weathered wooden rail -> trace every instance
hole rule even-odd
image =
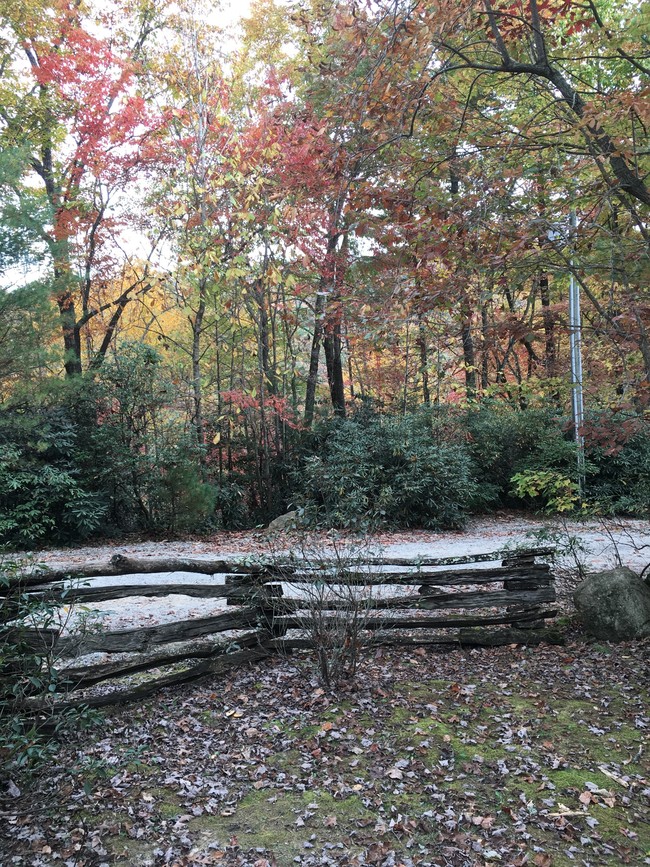
[[[142,560],[115,555],[109,563],[57,568],[12,577],[8,587],[0,590],[0,633],[15,633],[34,647],[43,642],[60,662],[60,679],[71,690],[85,690],[104,682],[171,666],[173,671],[105,693],[72,697],[67,703],[98,706],[145,697],[163,687],[218,673],[279,651],[310,646],[309,634],[317,617],[319,630],[335,626],[355,608],[362,611],[359,635],[365,645],[450,643],[472,645],[538,641],[548,635],[539,629],[558,612],[549,606],[555,601],[554,579],[550,566],[538,558],[553,556],[552,548],[530,549],[451,558],[368,557],[362,560],[291,558],[250,563],[240,560],[171,558]],[[174,594],[224,601],[227,607],[209,616],[152,626],[61,635],[49,630],[28,629],[14,621],[21,598],[39,599],[51,605],[91,604],[137,596],[162,597]],[[196,573],[211,577],[202,583],[172,582],[136,583],[133,575],[167,574],[173,572]],[[91,653],[130,655],[76,666],[62,662]],[[96,579],[124,577],[128,581],[97,585]],[[222,632],[230,634],[226,641],[217,638]],[[35,707],[42,700],[34,696]]]

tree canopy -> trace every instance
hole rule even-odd
[[[309,456],[323,457],[337,436],[353,453],[381,415],[415,419],[404,441],[419,441],[422,423],[432,440],[465,450],[457,460],[483,503],[535,500],[541,470],[557,473],[568,500],[546,489],[545,500],[577,506],[570,409],[568,286],[571,276],[581,289],[588,474],[600,505],[633,510],[644,501],[650,457],[646,434],[650,399],[649,186],[650,61],[648,4],[631,0],[347,0],[295,3],[255,0],[246,19],[234,26],[218,6],[198,2],[3,0],[0,27],[0,259],[3,271],[0,390],[11,423],[2,435],[9,461],[42,459],[25,426],[29,413],[53,433],[64,412],[77,445],[57,451],[55,433],[44,439],[69,476],[115,524],[191,526],[208,517],[231,526],[263,520],[300,500],[320,508],[330,495]],[[520,466],[490,452],[502,422],[531,446]],[[631,500],[613,489],[605,456],[641,474]],[[558,433],[548,449],[532,442],[535,423]],[[344,420],[367,431],[357,439]]]

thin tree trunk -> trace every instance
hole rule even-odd
[[[465,375],[465,380],[467,399],[475,399],[477,388],[476,363],[474,344],[471,327],[471,311],[467,296],[464,296],[461,305],[461,337]]]
[[[223,439],[221,427],[223,414],[223,404],[221,384],[221,361],[220,338],[218,321],[215,320],[215,354],[216,388],[217,410],[219,428],[217,432],[218,438],[218,459],[219,483],[223,485],[223,476],[224,472],[223,459]]]
[[[203,324],[206,308],[206,293],[205,280],[201,280],[199,291],[199,303],[194,318],[191,322],[192,328],[192,379],[193,413],[192,423],[195,433],[195,441],[201,450],[205,444],[205,437],[203,411],[203,401],[201,375],[201,341]],[[204,468],[204,460],[202,454],[200,458],[202,468]]]
[[[349,236],[345,232],[339,252],[334,248],[332,252],[334,269],[333,278],[333,294],[329,308],[329,315],[330,321],[328,323],[328,311],[326,310],[324,345],[329,386],[332,406],[335,414],[340,417],[346,417],[346,407],[342,355],[342,340],[341,336],[343,316],[342,293],[342,287],[347,261],[347,255],[349,243]]]
[[[426,406],[430,406],[431,400],[429,381],[429,364],[426,329],[423,315],[418,312],[418,336],[417,341],[420,363],[420,373],[422,384],[423,402]]]
[[[310,428],[313,423],[316,391],[318,379],[318,372],[326,306],[326,296],[323,290],[317,293],[314,309],[314,327],[313,331],[309,370],[306,387],[304,421],[305,427]]]
[[[481,386],[483,393],[489,386],[489,334],[490,326],[487,305],[485,301],[481,306],[482,349],[481,356]]]
[[[405,365],[403,386],[402,409],[402,414],[406,416],[408,403],[408,381],[410,357],[410,321],[407,320],[405,338],[406,343],[405,352]]]
[[[555,322],[553,314],[550,308],[550,291],[548,273],[543,272],[538,275],[538,284],[540,299],[542,307],[542,315],[545,339],[545,350],[544,363],[546,375],[551,378],[556,376]]]
[[[345,343],[349,383],[350,398],[353,402],[355,398],[355,393],[353,377],[353,371],[352,356],[348,332],[347,325],[346,323],[344,339]]]

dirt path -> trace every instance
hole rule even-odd
[[[650,561],[650,522],[643,520],[624,520],[608,522],[588,521],[584,522],[570,521],[560,522],[549,519],[522,517],[518,515],[502,514],[495,517],[472,518],[464,531],[414,531],[377,534],[372,541],[390,555],[444,557],[486,552],[528,544],[555,544],[561,551],[571,544],[580,560],[590,569],[605,568],[620,561],[634,569],[643,569]],[[171,554],[196,557],[232,554],[244,556],[267,553],[269,545],[268,535],[262,530],[232,533],[223,532],[202,540],[122,542],[71,548],[50,549],[35,555],[38,561],[50,565],[108,559],[116,552],[143,557]],[[567,551],[560,560],[570,566],[575,555]]]

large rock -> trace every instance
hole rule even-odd
[[[299,523],[297,511],[290,511],[277,517],[269,523],[267,530],[274,532],[278,532],[296,529]]]
[[[607,641],[622,641],[650,637],[650,589],[637,574],[627,567],[619,567],[614,569],[593,574],[578,585],[574,594],[574,602],[585,629],[596,638]]]

